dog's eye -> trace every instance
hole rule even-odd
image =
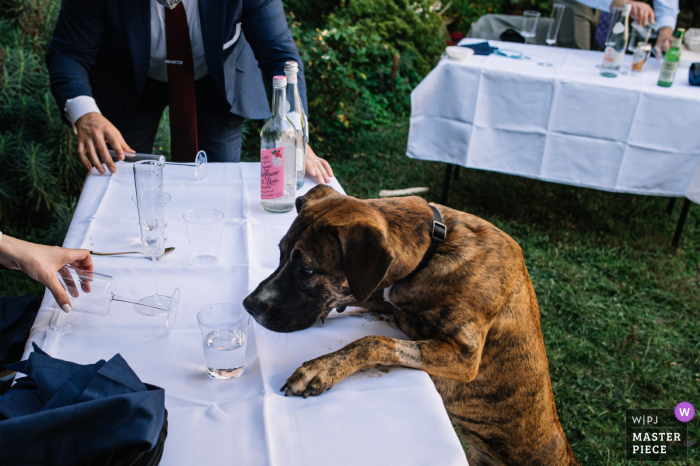
[[[316,273],[314,270],[306,268],[302,266],[300,267],[300,271],[304,274],[308,276],[311,276],[315,274]]]

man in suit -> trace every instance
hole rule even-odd
[[[78,137],[78,151],[82,162],[89,170],[93,165],[101,174],[105,173],[102,161],[112,173],[117,170],[108,152],[108,143],[122,160],[125,152],[151,152],[161,115],[167,105],[170,109],[172,153],[174,161],[192,161],[198,149],[206,151],[210,161],[240,161],[241,129],[244,118],[263,119],[271,115],[259,67],[268,83],[276,75],[284,75],[284,62],[294,61],[299,64],[298,88],[306,109],[306,89],[302,63],[287,24],[281,0],[63,0],[59,16],[47,56],[52,91],[66,122],[72,125]],[[328,182],[332,172],[327,162],[319,158],[307,146],[307,172],[322,182]]]

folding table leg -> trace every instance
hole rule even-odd
[[[690,201],[686,198],[682,207],[681,213],[678,222],[675,234],[672,241],[672,245],[675,250],[678,247],[680,238],[682,233],[689,209],[690,205]]]
[[[452,176],[453,164],[446,164],[445,177],[444,176],[443,190],[441,200],[441,205],[446,205],[448,198],[450,185],[450,181]]]
[[[672,197],[669,200],[669,202],[667,208],[667,214],[670,215],[671,215],[675,206],[676,198]]]

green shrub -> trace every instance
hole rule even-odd
[[[327,18],[322,28],[308,29],[293,10],[289,12],[290,25],[305,66],[310,118],[310,142],[327,154],[341,150],[348,137],[357,131],[370,129],[410,114],[410,92],[435,65],[444,48],[445,38],[440,32],[442,20],[429,1],[411,2],[404,0],[350,0],[341,4]]]

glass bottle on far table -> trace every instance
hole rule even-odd
[[[290,61],[285,63],[285,74],[287,79],[287,83],[286,97],[289,104],[287,116],[294,126],[297,132],[296,161],[297,178],[296,183],[296,188],[299,189],[303,186],[305,178],[305,162],[306,156],[305,152],[308,141],[308,123],[301,100],[299,95],[297,83],[298,65],[296,62]]]
[[[286,97],[287,79],[283,76],[274,76],[273,81],[273,115],[264,125],[261,132],[261,198],[262,206],[267,212],[280,213],[291,211],[295,204],[296,192],[296,157],[297,135],[296,129],[287,117],[287,101]]]
[[[606,40],[603,60],[600,74],[605,77],[616,77],[619,75],[625,52],[629,38],[629,17],[631,9],[631,4],[625,4],[621,12],[617,9],[613,9],[612,14],[611,28],[609,32]]]
[[[670,87],[673,83],[674,79],[680,60],[680,52],[681,44],[685,29],[679,27],[675,32],[673,41],[671,47],[665,55],[658,82],[658,85],[664,87]]]

